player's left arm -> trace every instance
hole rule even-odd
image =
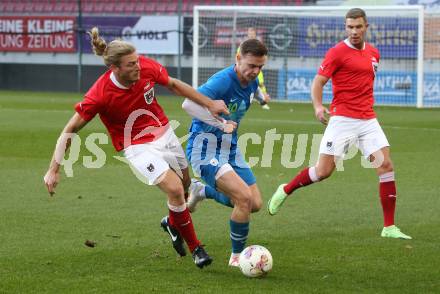
[[[186,97],[192,101],[202,106],[207,108],[214,116],[218,118],[221,113],[228,115],[229,111],[225,104],[223,100],[213,100],[202,94],[197,91],[189,85],[175,78],[169,77],[167,88],[172,92],[177,95]]]

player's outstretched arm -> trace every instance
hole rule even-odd
[[[266,92],[262,91],[261,87],[259,87],[256,92],[255,99],[261,104],[263,102],[264,102],[268,103],[271,99],[270,95]]]
[[[311,90],[311,95],[313,106],[315,111],[315,115],[318,120],[325,125],[328,123],[328,116],[329,112],[327,108],[325,106],[324,107],[322,102],[323,98],[323,89],[329,78],[319,74],[317,75],[316,75],[312,83]]]
[[[222,119],[215,118],[206,108],[188,99],[185,99],[182,105],[182,107],[189,115],[202,121],[210,125],[220,129],[226,133],[232,133],[236,129],[237,125],[234,121],[226,121]]]
[[[55,188],[60,180],[59,169],[62,161],[66,152],[70,146],[72,135],[76,133],[88,123],[77,113],[75,113],[66,125],[57,141],[56,147],[51,160],[49,168],[46,173],[44,177],[44,182],[51,197],[55,192]]]
[[[212,100],[204,95],[200,93],[193,88],[189,85],[177,79],[170,77],[167,87],[168,89],[177,95],[181,96],[186,97],[191,100],[198,104],[207,108],[214,116],[218,119],[220,114],[229,114],[229,111],[225,104],[223,100]]]

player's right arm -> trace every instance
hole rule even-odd
[[[265,85],[263,71],[260,71],[259,75],[258,76],[259,87],[258,88],[258,93],[262,100],[262,101],[266,102],[266,103],[270,101],[271,99],[270,95],[267,93],[267,89]]]
[[[322,100],[323,102],[323,89],[326,83],[328,82],[329,78],[325,76],[318,74],[317,74],[314,79],[312,83],[311,90],[311,95],[313,106],[315,111],[315,115],[318,120],[325,125],[328,123],[328,116],[329,112],[327,108],[323,105]]]
[[[338,69],[340,66],[340,62],[339,55],[334,47],[328,50],[324,58],[312,83],[311,90],[311,96],[316,118],[325,125],[327,125],[329,112],[327,108],[322,104],[323,98],[323,89],[325,85],[328,81]]]
[[[70,146],[72,134],[75,134],[86,125],[88,121],[85,120],[76,112],[71,118],[64,128],[62,132],[57,141],[56,147],[51,160],[49,168],[46,173],[44,177],[44,182],[51,197],[55,192],[55,188],[60,180],[59,168],[66,152]]]
[[[182,108],[191,116],[207,124],[215,127],[220,129],[226,133],[231,133],[237,128],[237,123],[233,121],[222,119],[221,117],[215,118],[208,109],[186,98],[182,104]]]

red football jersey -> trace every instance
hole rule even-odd
[[[333,91],[333,99],[330,108],[331,115],[339,115],[353,118],[364,119],[368,119],[376,117],[373,109],[374,99],[373,92],[374,80],[380,57],[379,51],[371,45],[365,42],[363,49],[359,50],[352,46],[347,39],[339,43],[328,51],[317,73],[332,79]]]
[[[156,129],[168,125],[168,119],[163,110],[156,100],[154,89],[155,84],[168,85],[169,77],[167,71],[162,65],[151,59],[139,55],[140,73],[140,79],[129,88],[125,87],[118,82],[111,70],[103,74],[94,84],[85,95],[84,100],[75,105],[75,109],[84,120],[89,121],[98,113],[100,118],[106,127],[111,137],[113,145],[118,152],[133,144],[140,144],[155,140],[156,135],[150,131],[145,131],[146,128]],[[130,136],[124,144],[124,129],[127,127],[126,133]]]

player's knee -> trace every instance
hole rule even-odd
[[[261,210],[263,203],[261,197],[257,198],[259,199],[253,199],[252,204],[252,209],[251,211],[252,213],[257,212],[260,210]]]
[[[317,167],[316,171],[316,174],[319,180],[320,181],[321,181],[331,176],[331,173],[332,175],[334,169],[332,168],[322,168],[318,169]]]
[[[184,189],[182,185],[178,184],[177,184],[170,187],[168,187],[167,191],[168,197],[172,199],[177,200],[183,197],[184,193]]]
[[[380,167],[380,170],[383,172],[389,172],[393,171],[393,164],[391,160],[389,159],[385,159],[382,163]]]
[[[252,195],[250,189],[243,189],[238,192],[234,200],[234,205],[239,207],[241,210],[248,211],[250,212],[252,209]]]

